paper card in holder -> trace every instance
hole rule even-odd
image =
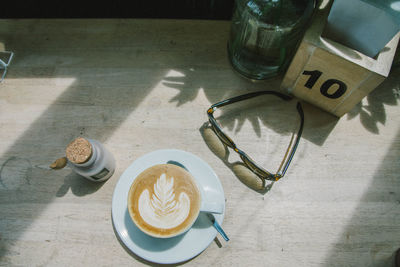
[[[329,11],[329,6],[317,11],[312,23],[306,32],[302,41],[284,77],[281,87],[297,97],[317,106],[324,110],[339,117],[343,115],[349,111],[384,80],[388,76],[399,39],[400,33],[395,36],[375,58],[369,57],[353,49],[333,41],[323,35]]]

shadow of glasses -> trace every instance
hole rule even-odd
[[[274,183],[274,182],[264,180],[259,177],[246,167],[244,163],[240,161],[236,161],[230,162],[230,151],[226,145],[217,137],[208,121],[201,126],[199,130],[202,137],[209,149],[230,169],[239,180],[241,182],[249,188],[261,194],[265,194],[270,191]]]

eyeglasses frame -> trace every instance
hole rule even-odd
[[[259,177],[264,180],[278,181],[280,179],[284,176],[293,158],[298,146],[303,131],[304,123],[304,113],[300,102],[298,102],[296,108],[299,114],[301,120],[300,125],[295,142],[291,150],[290,149],[292,141],[288,146],[287,150],[278,170],[275,174],[269,172],[260,166],[246,154],[243,150],[239,149],[230,137],[222,131],[222,129],[214,117],[213,113],[219,108],[231,104],[263,95],[274,95],[286,101],[290,101],[293,97],[274,91],[259,91],[233,97],[213,104],[207,111],[209,121],[213,130],[219,139],[226,145],[234,150],[240,157],[247,168],[248,168]]]

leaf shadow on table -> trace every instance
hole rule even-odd
[[[229,65],[227,57],[224,63],[220,70],[209,69],[205,66],[198,67],[176,68],[174,70],[176,74],[167,76],[162,81],[163,85],[176,90],[178,92],[172,99],[168,100],[178,106],[191,102],[197,98],[200,91],[203,91],[208,100],[212,103],[222,100],[228,97],[243,93],[261,89],[265,86],[265,82],[251,81],[242,77],[235,73]],[[271,86],[276,90],[279,88],[279,78],[270,79]],[[227,51],[220,51],[225,55]]]
[[[192,102],[202,91],[209,102],[214,103],[235,96],[251,92],[263,90],[273,90],[279,88],[282,77],[280,76],[267,81],[253,82],[243,78],[235,73],[233,69],[229,72],[223,72],[224,77],[220,77],[221,73],[212,73],[205,69],[198,71],[194,68],[175,70],[181,75],[164,78],[163,84],[171,88],[178,90],[178,94],[170,100],[179,106]],[[275,96],[266,95],[231,105],[222,108],[217,118],[223,127],[236,134],[243,130],[244,125],[249,122],[252,130],[258,138],[262,135],[262,127],[268,127],[277,135],[285,138],[298,130],[300,120],[296,108],[297,101],[293,100],[288,103]],[[206,123],[200,127],[200,133],[208,147],[238,178],[243,184],[264,195],[272,188],[273,184],[262,180],[249,171],[240,160],[233,162],[230,158],[231,152],[219,140],[211,130],[210,126]],[[302,137],[313,143],[322,146],[326,139],[337,123],[337,118],[308,104],[303,103],[303,108],[305,115],[305,125]],[[231,81],[226,84],[221,84],[220,79]],[[268,153],[280,152],[274,149]],[[205,115],[207,106],[202,111]]]
[[[236,75],[232,69],[232,75],[228,77],[219,77],[219,73],[209,73],[205,70],[198,71],[194,68],[176,70],[182,75],[173,77],[166,77],[163,81],[164,85],[178,90],[178,94],[170,100],[179,106],[192,101],[197,97],[201,90],[208,100],[213,103],[235,96],[249,92],[269,89],[277,91],[279,87],[282,77],[278,77],[270,80],[258,82],[252,82]],[[283,135],[295,130],[285,129],[285,125],[292,124],[296,126],[297,122],[291,120],[298,115],[288,111],[287,107],[282,108],[273,103],[269,110],[255,109],[248,113],[248,108],[254,108],[253,104],[246,105],[235,104],[222,109],[219,120],[223,126],[236,133],[240,132],[242,127],[246,122],[250,122],[255,133],[259,138],[262,125],[272,129],[276,134]],[[366,97],[367,105],[358,104],[354,109],[345,116],[350,120],[359,116],[362,124],[368,131],[379,134],[378,123],[385,124],[386,118],[385,105],[397,105],[396,94],[400,94],[398,79],[395,78],[399,71],[398,67],[379,87]],[[229,149],[217,147],[214,137],[209,125],[205,124],[200,127],[200,132],[209,149],[237,176],[239,180],[250,188],[262,194],[267,193],[272,187],[274,183],[265,183],[250,173],[240,160],[235,162],[229,161]],[[302,102],[305,118],[305,123],[302,138],[307,140],[317,145],[322,146],[337,123],[340,119],[310,104]],[[231,81],[230,87],[220,86],[219,79],[227,79]],[[259,100],[258,105],[271,105],[270,100],[266,98],[265,102]],[[297,153],[302,157],[307,155]],[[201,77],[208,77],[207,80]]]
[[[399,148],[400,132],[399,130],[393,139],[391,147],[397,147],[388,151],[375,172],[368,188],[366,189],[342,231],[331,246],[330,250],[324,260],[324,266],[374,266],[379,267],[394,266],[394,259],[396,250],[400,248],[400,227],[398,223],[400,219],[399,207],[400,205],[400,185],[399,181],[400,165],[400,152]],[[336,202],[347,202],[348,198],[336,199]],[[333,224],[337,215],[331,214]]]
[[[284,157],[285,152],[288,146],[295,138],[300,124],[300,117],[296,108],[297,101],[290,101],[286,102],[282,100],[269,97],[268,99],[261,100],[261,99],[228,108],[222,115],[215,117],[224,130],[226,129],[234,135],[240,132],[246,125],[246,120],[253,119],[249,121],[255,134],[250,138],[254,138],[254,142],[247,138],[243,145],[256,147],[257,152],[267,156],[263,162],[269,166],[261,166],[274,173]],[[261,194],[266,194],[272,189],[274,182],[261,179],[248,169],[234,151],[222,143],[213,131],[209,123],[208,121],[200,127],[199,131],[208,147],[235,175],[242,183],[251,189]],[[314,131],[309,131],[316,122],[306,118],[305,128],[309,127],[310,129],[302,131],[309,137],[313,134],[313,141],[321,141],[318,134],[322,130]],[[306,114],[312,113],[313,107],[303,104],[303,108]],[[261,137],[262,135],[266,135],[267,143],[260,144],[256,139]],[[264,126],[274,130],[267,134],[261,132]],[[297,152],[294,157],[305,157],[304,152]],[[328,126],[327,130],[328,132],[332,129]],[[239,148],[244,149],[244,148],[237,144]],[[235,162],[232,158],[238,159]],[[229,136],[234,140],[233,136]],[[328,115],[329,119],[332,116]],[[321,136],[328,136],[324,134]]]
[[[224,71],[220,73],[216,73],[206,69],[198,70],[194,68],[178,69],[175,70],[182,75],[177,76],[167,77],[163,78],[163,84],[171,88],[178,90],[178,94],[169,100],[179,106],[191,102],[197,97],[200,91],[203,92],[208,101],[212,104],[226,99],[232,97],[256,91],[269,90],[286,93],[279,89],[283,77],[279,76],[263,81],[252,81],[242,77],[231,68],[231,72]],[[236,118],[230,117],[225,121],[226,125],[231,118],[232,122],[228,127],[237,127],[236,131],[240,131],[243,124],[248,120],[252,125],[253,129],[259,137],[260,133],[261,124],[268,126],[278,133],[282,132],[282,123],[273,118],[279,113],[287,113],[286,106],[279,107],[279,98],[275,103],[272,96],[261,96],[256,100],[251,102],[234,104],[233,107],[229,106],[221,111],[221,116],[225,116],[233,110],[245,111],[255,105],[260,106],[274,104],[274,106],[268,110],[256,110]],[[307,103],[302,103],[305,116],[306,123],[302,137],[317,145],[322,146],[332,130],[340,119]],[[230,81],[227,83],[221,83],[221,80]],[[290,113],[285,115],[288,117],[294,113]],[[206,114],[206,109],[203,110],[204,114]],[[299,115],[295,114],[296,118]]]
[[[379,134],[379,125],[384,126],[386,122],[387,118],[385,106],[397,106],[400,98],[400,79],[397,78],[400,76],[400,67],[396,67],[391,70],[390,75],[376,88],[369,94],[359,103],[347,114],[344,116],[349,120],[357,119],[358,117],[365,129],[374,134]]]

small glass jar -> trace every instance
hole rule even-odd
[[[91,139],[87,139],[91,146],[91,154],[88,160],[82,163],[78,163],[68,160],[68,164],[73,171],[82,176],[92,181],[99,182],[104,181],[110,178],[113,174],[116,166],[114,157],[100,142]]]
[[[228,52],[230,61],[234,69],[246,77],[255,80],[261,80],[275,76],[285,71],[289,64],[305,31],[307,24],[313,12],[315,5],[315,0],[235,0],[235,5],[231,25],[230,38],[228,42]]]

